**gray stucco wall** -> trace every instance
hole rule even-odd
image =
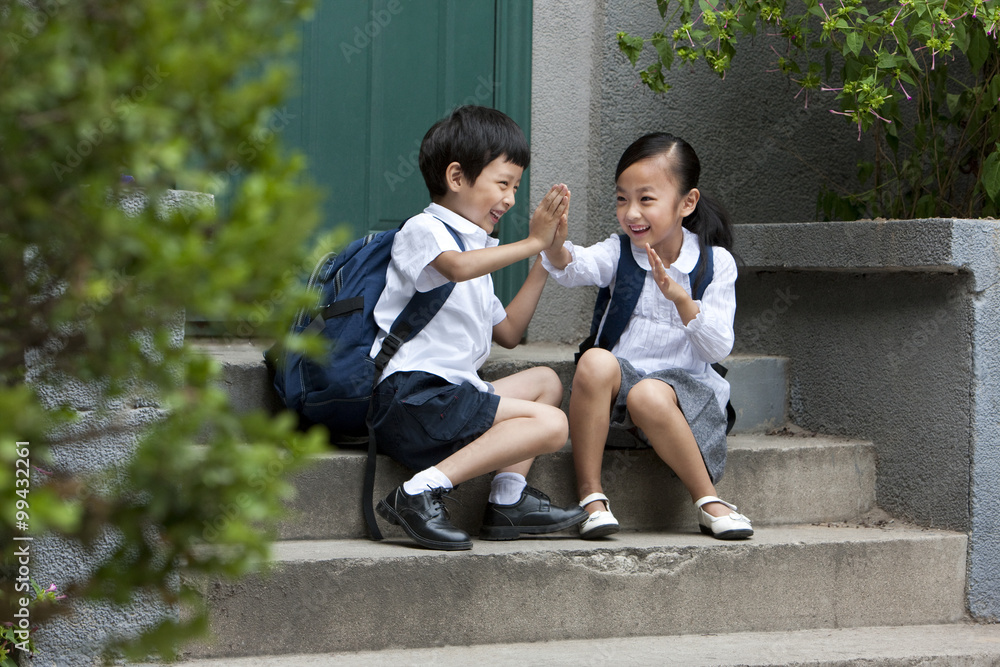
[[[536,0],[533,5],[532,100],[531,135],[532,153],[530,202],[538,202],[553,183],[566,183],[571,191],[570,219],[572,239],[580,238],[592,216],[590,212],[593,166],[597,160],[599,141],[592,129],[599,105],[600,78],[599,49],[601,40],[598,36],[601,29],[600,2],[581,2],[577,0]],[[531,341],[561,341],[581,340],[586,336],[589,319],[584,322],[581,314],[592,307],[596,291],[587,289],[567,290],[549,280],[527,334]]]
[[[969,610],[980,619],[1000,619],[1000,419],[1000,223],[975,220],[915,220],[903,221],[739,226],[736,247],[746,260],[737,283],[737,352],[787,356],[790,387],[790,420],[821,432],[868,438],[875,444],[878,461],[877,503],[895,515],[926,525],[970,532],[968,591]]]
[[[928,525],[963,530],[969,528],[970,390],[971,364],[969,282],[967,274],[902,274],[810,272],[757,272],[745,270],[737,283],[736,352],[788,356],[790,418],[794,423],[816,432],[872,439],[878,454],[877,498],[880,506],[897,516],[918,520]]]
[[[1000,621],[1000,418],[1000,304],[1000,289],[994,275],[988,285],[983,285],[972,299],[972,318],[975,323],[972,339],[973,396],[972,421],[975,426],[973,440],[970,504],[972,515],[972,533],[970,541],[969,574],[969,609],[978,617]],[[998,262],[992,266],[994,274],[1000,266]],[[990,249],[997,255],[997,244]]]
[[[721,80],[699,62],[693,70],[675,69],[670,76],[675,88],[664,95],[653,94],[639,80],[638,73],[617,49],[616,32],[623,30],[646,37],[663,26],[654,0],[535,0],[534,9],[532,84],[532,202],[537,202],[552,183],[567,182],[573,194],[570,213],[570,240],[584,245],[599,241],[617,229],[613,203],[613,176],[616,163],[625,147],[647,131],[667,131],[687,139],[702,161],[701,188],[714,195],[730,210],[736,223],[795,222],[816,220],[816,197],[821,185],[850,183],[865,145],[857,141],[857,129],[827,110],[833,94],[805,103],[804,93],[795,99],[797,89],[778,73],[769,73],[775,58],[769,39],[762,36],[742,47],[726,80]],[[567,290],[550,281],[528,333],[532,341],[576,342],[586,334],[594,292],[585,289]]]
[[[43,400],[51,398],[53,407],[65,402],[77,411],[80,421],[62,432],[52,434],[57,445],[53,446],[51,468],[81,475],[95,475],[109,470],[111,466],[122,463],[134,452],[143,430],[161,417],[161,411],[154,407],[135,407],[130,400],[106,400],[95,386],[69,383],[54,387],[41,387]],[[82,667],[99,664],[103,645],[119,638],[132,636],[160,621],[169,612],[150,597],[139,593],[126,605],[69,598],[66,602],[72,613],[51,617],[34,636],[37,651],[30,664],[36,667]],[[32,578],[44,587],[54,582],[63,591],[71,582],[87,578],[101,561],[112,553],[118,544],[114,530],[108,530],[90,546],[49,533],[36,537],[33,542]],[[177,344],[183,340],[182,318],[174,331]]]

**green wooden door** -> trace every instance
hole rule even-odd
[[[310,174],[326,194],[323,210],[326,229],[346,224],[356,237],[371,231],[389,229],[423,209],[430,200],[417,165],[418,148],[426,130],[437,120],[460,104],[478,104],[504,110],[529,133],[530,85],[531,2],[524,0],[326,0],[318,3],[315,18],[303,27],[299,96],[288,105],[292,119],[282,139],[307,154]],[[527,173],[522,181],[517,204],[505,217],[499,228],[501,242],[525,236],[529,214]],[[499,296],[507,303],[527,274],[526,262],[494,275]]]

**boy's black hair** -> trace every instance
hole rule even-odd
[[[487,164],[504,155],[507,160],[523,168],[527,168],[530,161],[530,148],[522,130],[510,117],[497,110],[480,106],[465,105],[457,108],[450,114],[433,125],[424,136],[419,153],[419,167],[432,198],[442,196],[447,192],[445,169],[451,162],[458,162],[461,166],[463,175],[473,184]]]
[[[667,157],[682,196],[697,186],[700,175],[700,162],[692,147],[683,139],[664,132],[657,132],[642,136],[630,145],[624,152],[618,163],[615,174],[616,181],[627,168],[638,161],[663,155]],[[727,211],[717,202],[702,193],[693,212],[684,218],[682,225],[698,236],[700,249],[703,253],[708,245],[721,247],[733,254],[733,223]]]

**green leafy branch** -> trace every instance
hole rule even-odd
[[[304,258],[318,220],[317,191],[303,179],[303,160],[281,149],[275,117],[294,78],[286,63],[294,58],[301,22],[313,11],[311,0],[214,0],[208,3],[173,0],[23,2],[0,0],[0,277],[0,509],[0,544],[11,545],[13,533],[55,534],[95,560],[64,589],[75,600],[122,604],[139,598],[177,614],[154,617],[140,630],[104,628],[93,644],[115,656],[173,658],[182,644],[206,630],[205,602],[197,589],[206,581],[261,570],[293,486],[289,480],[328,440],[318,429],[302,434],[291,417],[236,409],[222,390],[221,366],[178,336],[186,311],[209,315],[221,322],[256,323],[245,336],[279,339],[296,311],[312,300],[296,280],[313,265]],[[230,206],[158,211],[155,205],[128,212],[116,204],[142,195],[155,204],[178,189],[206,192],[236,165],[243,177],[232,186]],[[91,444],[108,446],[112,459],[101,472],[77,470],[65,460]],[[252,162],[240,149],[267,127],[276,140],[256,144]],[[0,559],[0,588],[14,588],[7,549]],[[0,620],[8,620],[11,595],[0,596]],[[15,499],[30,509],[30,522],[15,515]],[[83,407],[68,386],[87,395]],[[266,317],[259,315],[260,301],[268,303]]]
[[[829,110],[857,126],[858,138],[867,132],[876,139],[873,161],[859,165],[859,176],[875,181],[863,191],[846,195],[823,194],[820,201],[825,214],[918,217],[937,215],[972,217],[997,214],[1000,203],[1000,64],[997,37],[1000,26],[1000,3],[978,0],[825,0],[806,0],[795,4],[779,0],[656,0],[665,27],[646,38],[618,32],[618,46],[635,68],[648,49],[654,58],[639,71],[642,82],[659,94],[672,88],[667,73],[678,64],[692,66],[701,59],[715,73],[724,78],[737,54],[738,40],[763,32],[779,40],[783,48],[770,47],[776,56],[775,69],[796,84],[807,108],[810,95],[835,94]]]

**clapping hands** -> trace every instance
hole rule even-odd
[[[557,246],[561,247],[568,234],[568,210],[570,198],[570,192],[566,184],[557,184],[552,187],[539,204],[532,217],[529,227],[529,236],[537,239],[543,243],[542,250],[546,250]]]

